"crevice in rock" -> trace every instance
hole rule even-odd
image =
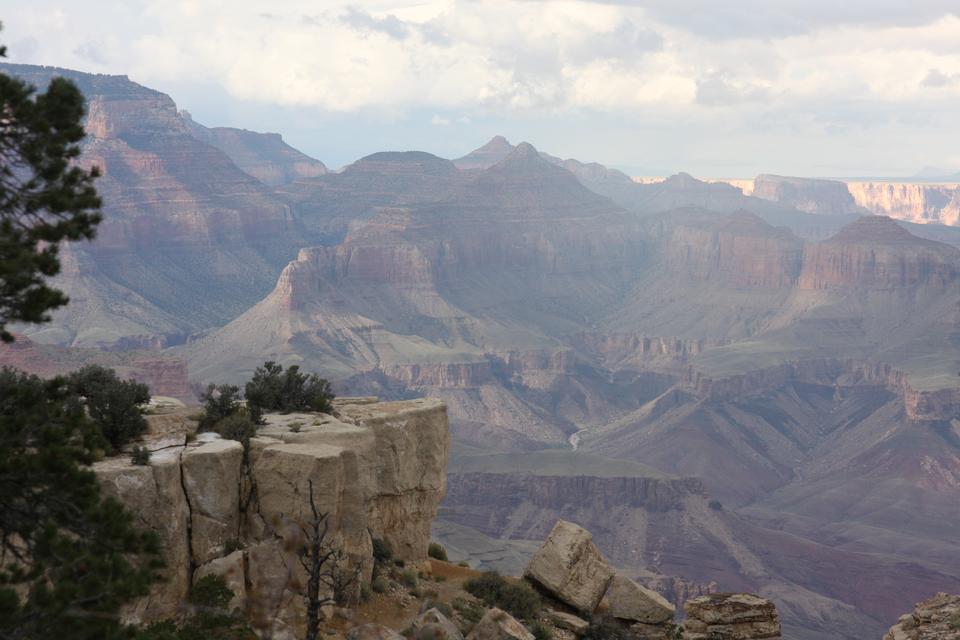
[[[183,493],[188,512],[186,527],[187,538],[188,564],[188,585],[192,586],[196,565],[193,548],[192,531],[193,519],[192,521],[193,511],[188,490],[187,489],[184,470],[183,457],[187,449],[185,446],[179,457],[179,468],[181,489]]]

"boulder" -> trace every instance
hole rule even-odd
[[[368,623],[353,628],[348,631],[346,635],[347,640],[406,640],[403,636],[391,629],[382,625],[374,623]]]
[[[244,609],[246,604],[246,589],[243,551],[237,550],[227,556],[215,559],[197,568],[194,574],[194,582],[208,575],[215,575],[223,578],[227,585],[235,595],[228,605],[231,611]]]
[[[577,616],[567,613],[550,609],[546,609],[545,614],[550,623],[556,628],[568,630],[579,636],[583,634],[589,627],[589,622]]]
[[[730,593],[717,593],[698,597],[687,601],[684,606],[688,618],[684,624],[686,640],[734,640],[777,639],[781,638],[781,629],[778,614],[775,606],[771,601],[752,594]]]
[[[614,573],[592,542],[592,535],[586,530],[572,523],[559,520],[543,544],[531,560],[526,569],[524,576],[539,585],[563,602],[583,613],[592,614],[603,596]]]
[[[912,613],[901,616],[897,623],[884,635],[883,640],[960,640],[960,595],[949,595],[945,593],[938,593],[937,595],[916,605]]]
[[[463,640],[463,635],[454,623],[435,608],[431,608],[420,615],[412,626],[414,632],[412,637],[416,640]]]
[[[533,634],[514,618],[504,611],[498,608],[490,608],[468,635],[466,640],[535,640]]]
[[[185,450],[182,456],[183,483],[191,513],[191,548],[195,564],[200,565],[221,556],[228,541],[236,542],[239,538],[240,516],[240,485],[243,461],[243,445],[235,440],[218,439]]]
[[[672,620],[676,611],[675,607],[659,594],[638,584],[629,578],[617,575],[612,579],[606,593],[609,606],[608,613],[616,618],[648,624],[659,624]]]

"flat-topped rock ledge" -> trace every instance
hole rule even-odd
[[[698,597],[687,601],[684,606],[688,617],[684,624],[684,640],[730,640],[781,639],[781,627],[775,605],[771,601],[752,594],[736,593],[719,593]]]
[[[167,579],[127,612],[129,621],[149,621],[174,616],[187,597],[192,581],[210,573],[224,575],[229,582],[241,587],[248,615],[257,616],[257,607],[278,611],[274,638],[296,633],[303,621],[302,598],[286,586],[298,583],[299,562],[283,544],[284,531],[299,519],[310,515],[310,483],[318,510],[329,513],[332,536],[352,566],[359,567],[368,581],[372,563],[372,539],[382,539],[392,547],[394,557],[415,566],[426,561],[430,528],[445,490],[445,474],[450,445],[446,406],[435,398],[381,403],[375,398],[347,398],[334,401],[334,415],[314,413],[268,414],[246,452],[240,443],[207,432],[192,438],[197,410],[180,410],[147,418],[152,428],[144,445],[152,451],[150,465],[134,466],[127,455],[106,459],[93,465],[106,494],[117,497],[135,513],[142,525],[158,532],[164,548]]]

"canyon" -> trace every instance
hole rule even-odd
[[[960,591],[960,551],[954,533],[960,525],[960,244],[948,187],[863,186],[833,181],[760,176],[746,188],[680,174],[644,184],[603,165],[555,156],[499,137],[454,161],[421,151],[378,152],[335,171],[288,146],[276,135],[200,125],[165,95],[118,76],[98,76],[51,68],[0,65],[40,86],[53,75],[72,77],[89,97],[88,135],[81,162],[100,167],[105,220],[95,242],[65,247],[59,284],[72,300],[49,324],[16,328],[27,337],[0,349],[0,362],[49,375],[95,361],[150,383],[154,393],[189,400],[190,383],[242,383],[266,359],[296,365],[331,379],[338,393],[402,402],[426,395],[446,403],[453,440],[446,491],[435,532],[445,542],[472,539],[503,548],[503,567],[520,567],[559,517],[591,529],[602,553],[681,606],[689,597],[730,590],[756,591],[776,602],[787,637],[809,640],[878,637],[905,611],[939,591]]]

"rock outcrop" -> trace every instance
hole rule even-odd
[[[684,607],[688,617],[684,624],[684,639],[689,640],[732,640],[777,639],[781,638],[781,629],[776,608],[771,601],[751,594],[727,593],[719,593],[688,600]]]
[[[463,640],[463,635],[454,623],[436,608],[430,608],[419,616],[412,626],[414,640]]]
[[[506,612],[495,607],[488,610],[467,636],[467,640],[534,640],[534,636],[519,622]]]
[[[340,547],[344,561],[368,578],[372,563],[372,539],[382,539],[391,546],[395,557],[415,566],[426,561],[429,532],[444,490],[449,438],[445,405],[438,401],[426,399],[387,403],[342,401],[335,403],[340,418],[319,414],[270,415],[245,454],[240,443],[205,433],[187,445],[170,420],[153,420],[164,432],[148,439],[147,446],[154,451],[149,465],[135,466],[126,458],[112,458],[93,465],[106,494],[115,496],[136,513],[142,525],[159,533],[165,554],[167,579],[128,612],[130,621],[150,621],[175,615],[187,596],[192,580],[210,574],[223,575],[236,589],[237,601],[254,620],[268,620],[275,632],[296,630],[302,623],[301,567],[294,551],[299,521],[311,518],[310,492],[319,511],[327,514],[330,530],[327,542]]]
[[[756,197],[781,203],[807,213],[829,215],[860,213],[862,209],[854,199],[844,182],[820,179],[787,177],[774,175],[758,175],[754,181],[752,195]]]
[[[616,575],[611,581],[606,593],[609,614],[614,617],[623,620],[648,624],[659,624],[670,621],[674,618],[677,609],[661,595],[643,586],[624,576]]]
[[[593,544],[590,532],[572,523],[560,520],[556,524],[548,537],[527,566],[524,576],[576,610],[589,615],[594,611],[606,591],[614,572]]]
[[[893,627],[884,635],[883,640],[960,640],[960,595],[949,595],[942,592],[937,595],[918,604],[912,613],[903,615]]]

